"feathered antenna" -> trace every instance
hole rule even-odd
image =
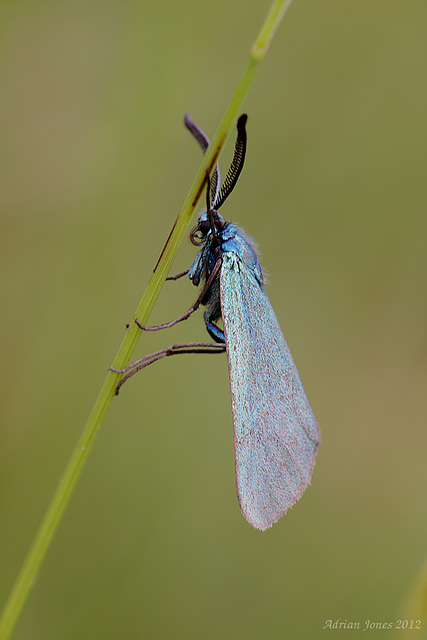
[[[245,125],[247,120],[247,115],[245,113],[239,117],[237,124],[237,137],[235,147],[234,156],[224,182],[220,189],[218,200],[214,202],[215,209],[219,209],[230,194],[234,188],[236,184],[243,167],[246,152],[247,136]]]
[[[184,124],[194,137],[199,144],[203,151],[205,153],[210,143],[210,140],[203,130],[196,125],[189,114],[184,115]],[[217,163],[215,170],[214,170],[210,179],[210,199],[213,207],[215,207],[220,192],[221,182],[219,164]]]

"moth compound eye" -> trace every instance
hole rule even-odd
[[[198,221],[198,224],[194,226],[190,232],[189,237],[192,244],[196,246],[200,246],[203,242],[206,237],[209,233],[211,229],[210,221],[206,220]]]
[[[196,246],[200,246],[203,242],[205,236],[201,230],[200,231],[199,225],[197,225],[192,228],[190,232],[189,237],[191,243]]]

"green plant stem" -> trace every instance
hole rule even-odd
[[[181,243],[186,233],[188,224],[202,192],[206,178],[206,167],[211,171],[215,164],[232,126],[238,115],[258,65],[265,56],[275,32],[292,0],[276,0],[271,6],[264,24],[251,50],[249,59],[230,102],[227,107],[217,130],[205,155],[147,286],[135,315],[142,325],[146,323],[160,292]],[[28,553],[6,605],[0,620],[0,640],[7,640],[12,632],[57,528],[100,427],[114,396],[115,388],[119,379],[118,374],[109,372],[75,449],[71,457]],[[134,322],[128,330],[113,362],[113,367],[120,369],[127,365],[142,333]]]
[[[427,560],[425,560],[409,591],[405,601],[397,617],[403,624],[407,623],[408,627],[404,630],[403,626],[393,634],[393,638],[404,640],[411,638],[411,640],[420,640],[422,637],[427,638],[425,626],[427,618]]]

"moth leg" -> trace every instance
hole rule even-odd
[[[203,301],[214,280],[218,273],[222,263],[222,259],[220,257],[215,264],[210,275],[195,302],[186,312],[177,318],[167,323],[153,326],[143,326],[135,317],[134,321],[139,328],[145,331],[155,331],[171,327],[180,322],[188,318],[191,314],[195,312]]]
[[[189,269],[187,269],[187,270],[178,274],[174,276],[170,276],[166,277],[166,280],[169,281],[173,280],[174,281],[188,274],[189,273]]]
[[[225,337],[224,333],[212,320],[209,310],[204,313],[204,319],[206,328],[210,336],[218,343],[225,344]]]
[[[157,331],[162,329],[169,328],[182,321],[186,319],[193,313],[196,311],[199,305],[196,306],[195,302],[192,307],[183,314],[177,318],[167,323],[151,326],[145,326],[140,323],[136,317],[134,320],[135,324],[142,330],[147,331]]]
[[[174,276],[170,276],[166,277],[166,281],[175,281],[189,273],[189,269],[187,269],[187,270],[178,274]],[[135,319],[136,324],[141,328],[142,328],[142,324],[141,326]],[[130,325],[131,324],[127,323],[125,328],[128,329]]]
[[[197,342],[193,343],[180,343],[174,344],[170,347],[146,355],[130,364],[122,369],[117,369],[110,366],[109,370],[118,374],[126,374],[119,382],[115,389],[115,394],[118,395],[121,386],[130,378],[142,369],[167,356],[190,353],[223,353],[225,350],[225,346],[220,344],[207,342]]]

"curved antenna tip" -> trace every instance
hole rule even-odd
[[[247,114],[243,114],[238,118],[237,125],[237,129],[239,132],[244,129],[248,118],[248,116]]]

